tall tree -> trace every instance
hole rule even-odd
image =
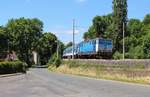
[[[145,25],[149,25],[150,23],[150,14],[147,14],[144,18],[143,22]]]
[[[85,32],[83,36],[84,40],[86,40],[96,38],[96,32],[94,26],[93,25],[89,27],[88,32]]]
[[[74,44],[71,42],[70,42],[66,44],[65,47],[66,48],[70,47]]]
[[[138,19],[130,19],[127,26],[128,26],[128,31],[129,33],[128,32],[129,35],[127,36],[131,35],[129,36],[133,35],[137,37],[137,38],[142,36],[144,34],[142,30],[143,25],[141,21]]]
[[[115,50],[121,51],[122,49],[122,44],[119,43],[119,41],[121,41],[123,37],[123,32],[122,34],[123,30],[123,23],[124,25],[125,31],[126,33],[127,18],[127,0],[113,0],[113,11],[114,9],[113,13],[114,27],[116,33],[115,40],[116,40],[115,43]]]
[[[92,39],[98,37],[106,38],[110,38],[111,35],[109,34],[112,34],[110,31],[111,26],[113,22],[112,18],[112,14],[107,14],[109,15],[99,16],[95,16],[93,19],[93,25],[90,26],[87,32],[84,33],[83,37],[85,40],[88,39]]]
[[[55,52],[56,52],[58,43],[57,38],[55,35],[49,32],[50,33],[44,33],[40,39],[39,40],[39,45],[38,43],[39,49],[38,50],[40,57],[40,63],[43,65],[45,65]]]
[[[147,34],[144,39],[143,45],[144,57],[145,58],[149,59],[150,57],[150,29],[148,34],[147,32]]]
[[[93,21],[93,25],[95,29],[96,35],[96,37],[103,37],[106,27],[106,24],[104,18],[101,16],[98,16],[94,17]]]
[[[5,52],[8,50],[8,38],[6,28],[2,26],[0,26],[0,53]]]
[[[18,19],[12,19],[8,21],[7,26],[6,26],[9,32],[9,36],[12,36],[11,44],[12,44],[11,50],[15,50],[16,51],[18,55],[20,60],[24,61],[28,64],[31,65],[32,59],[31,61],[32,51],[33,50],[36,48],[38,39],[42,36],[43,23],[39,20],[35,18],[34,19],[30,19],[20,18]]]

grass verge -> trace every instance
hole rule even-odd
[[[78,75],[83,76],[95,78],[100,79],[116,80],[119,81],[128,82],[144,84],[149,84],[150,86],[150,70],[145,68],[144,67],[142,64],[136,65],[132,67],[130,67],[126,65],[96,65],[84,64],[80,64],[76,62],[72,61],[70,62],[63,62],[63,66],[62,64],[61,66],[57,68],[55,66],[51,65],[50,65],[48,69],[51,71],[63,73],[68,74]]]

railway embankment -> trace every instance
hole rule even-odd
[[[116,65],[128,67],[131,68],[129,67],[133,68],[131,67],[141,66],[145,68],[150,68],[150,59],[132,59],[118,60],[108,60],[94,59],[74,59],[76,60],[69,59],[71,60],[67,59],[62,60],[65,62],[74,62],[80,64],[84,64],[97,65],[101,65],[112,66]]]
[[[62,66],[61,64],[58,68],[57,68],[52,65],[49,66],[49,70],[51,71],[63,73],[68,74],[78,75],[83,76],[95,78],[100,79],[105,79],[121,81],[127,82],[138,83],[145,84],[149,84],[150,86],[150,60],[115,60],[95,60],[97,59],[91,60],[85,60],[79,59],[77,60],[63,60]]]

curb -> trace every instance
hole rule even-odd
[[[16,73],[12,74],[8,74],[0,75],[0,78],[8,77],[13,76],[22,75],[24,73]]]

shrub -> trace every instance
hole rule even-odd
[[[26,71],[27,66],[26,63],[24,63],[20,61],[16,61],[8,62],[10,61],[6,61],[4,62],[0,62],[0,74],[5,74],[16,73],[20,72],[25,73]]]
[[[122,54],[117,51],[116,53],[115,51],[115,54],[113,56],[114,59],[122,59]]]
[[[49,59],[48,64],[48,65],[53,64],[56,58],[57,58],[57,54],[55,52],[52,57]]]
[[[57,66],[55,67],[59,67],[61,63],[61,58],[59,57],[55,59],[54,64],[55,65]]]
[[[56,53],[54,53],[52,57],[50,59],[48,63],[48,65],[56,65],[54,66],[59,67],[62,61],[61,62],[61,57],[59,55],[58,57]]]
[[[143,47],[141,46],[135,46],[137,47],[132,47],[130,48],[128,53],[126,55],[127,58],[132,59],[143,59],[144,57]]]

